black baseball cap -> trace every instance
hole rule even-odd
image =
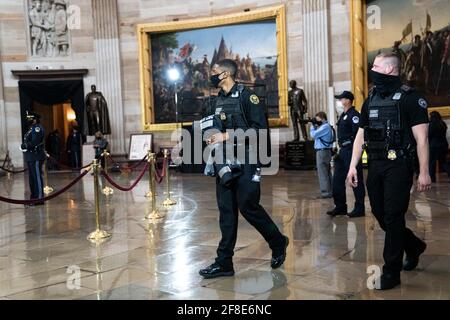
[[[352,101],[354,100],[354,96],[352,92],[348,91],[344,91],[339,95],[335,95],[336,100],[337,99],[341,99],[344,98],[348,99]]]

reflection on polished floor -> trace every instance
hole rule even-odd
[[[101,211],[103,227],[112,233],[112,239],[97,247],[86,240],[86,236],[95,229],[93,183],[90,174],[68,192],[40,207],[30,208],[0,203],[0,299],[450,299],[450,183],[443,174],[430,191],[424,194],[413,193],[406,223],[429,245],[416,270],[402,275],[402,286],[386,292],[378,292],[367,288],[367,268],[372,265],[382,265],[383,233],[370,213],[364,218],[349,219],[345,217],[330,218],[324,213],[333,206],[331,199],[315,200],[318,187],[316,173],[312,171],[286,172],[282,171],[276,176],[263,178],[262,203],[291,241],[285,266],[274,272],[270,267],[271,252],[262,238],[246,221],[241,218],[234,262],[236,273],[235,277],[204,280],[198,275],[198,269],[212,263],[220,236],[215,195],[214,179],[198,175],[172,175],[173,196],[179,203],[164,212],[165,218],[152,224],[142,220],[151,208],[145,196],[149,182],[143,181],[130,193],[116,191],[108,200],[102,195]],[[22,199],[27,181],[25,176],[18,175],[12,179],[0,177],[0,195]],[[67,184],[76,175],[68,174],[51,174],[50,180],[55,190]],[[159,187],[158,201],[164,200],[163,187]],[[126,185],[128,179],[117,175],[117,180]],[[348,197],[352,200],[353,196],[348,189]]]

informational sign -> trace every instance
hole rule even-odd
[[[146,153],[147,155],[148,150],[153,151],[153,135],[149,133],[145,133],[147,134],[131,134],[130,136],[129,159],[130,160],[140,160],[145,157]]]
[[[308,141],[306,142],[302,141],[287,142],[285,152],[285,169],[290,170],[298,170],[313,169],[315,165],[315,154],[312,141]]]

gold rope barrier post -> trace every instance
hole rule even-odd
[[[9,150],[7,150],[6,159],[7,157],[7,168],[8,170],[12,170],[12,163],[11,159],[9,155]],[[10,180],[11,180],[12,175],[11,172],[7,172],[7,179]]]
[[[165,176],[167,192],[167,198],[163,201],[162,205],[165,206],[171,206],[176,204],[178,202],[175,200],[170,198],[170,189],[169,168],[168,159],[169,151],[168,149],[164,149],[164,158],[166,166],[165,167]]]
[[[163,218],[159,213],[159,212],[156,206],[156,183],[155,172],[156,170],[155,165],[156,157],[155,153],[149,153],[150,165],[150,184],[151,202],[151,212],[144,218],[150,220],[154,220]]]
[[[101,155],[101,156],[104,160],[104,170],[105,174],[108,174],[108,170],[107,157],[110,155],[106,149],[105,149]],[[106,196],[112,195],[114,193],[113,189],[106,185],[103,189],[102,188],[102,193]],[[104,183],[106,184],[106,182]]]
[[[151,198],[152,196],[152,175],[152,155],[155,155],[151,152],[150,148],[147,152],[147,161],[149,164],[148,170],[149,174],[149,189],[147,193],[145,195],[146,198]]]
[[[99,171],[99,166],[97,159],[93,159],[93,165],[92,165],[94,172],[94,195],[95,203],[96,225],[96,230],[89,234],[87,238],[90,241],[94,243],[98,243],[103,241],[107,238],[111,237],[111,234],[105,231],[100,229],[100,221],[99,217],[100,213],[99,192],[99,181],[98,177]]]
[[[47,195],[54,191],[54,189],[48,185],[48,177],[47,162],[49,157],[50,157],[48,153],[46,151],[45,153],[45,158],[43,166],[44,166],[44,182],[45,186],[43,189],[44,194]]]

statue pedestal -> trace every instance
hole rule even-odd
[[[285,161],[284,170],[313,170],[315,167],[315,158],[314,141],[294,141],[290,142],[287,142],[285,146]]]

